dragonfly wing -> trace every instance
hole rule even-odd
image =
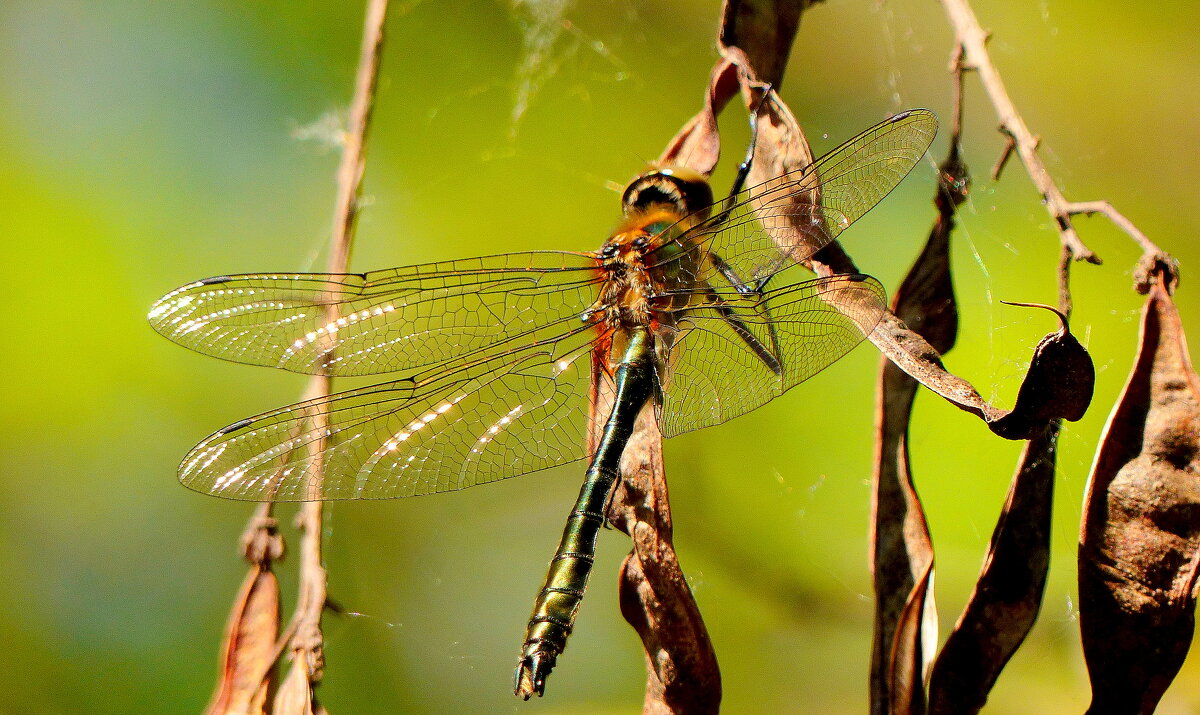
[[[154,329],[175,342],[204,354],[237,362],[269,366],[307,374],[325,373],[335,376],[363,375],[412,369],[461,359],[482,358],[501,354],[530,341],[545,326],[578,317],[596,298],[596,261],[587,254],[527,252],[397,268],[361,274],[261,274],[214,277],[186,285],[157,300],[148,317]]]
[[[232,499],[286,501],[395,498],[450,491],[543,469],[587,456],[587,435],[591,329],[577,326],[555,342],[503,358],[486,361],[428,379],[399,380],[298,403],[243,420],[218,431],[192,449],[180,466],[180,481],[190,489]]]
[[[810,256],[837,236],[880,201],[906,176],[924,154],[937,132],[936,116],[927,110],[911,110],[871,127],[803,169],[793,171],[741,191],[730,211],[718,213],[685,233],[682,243],[719,258],[744,282],[750,285]],[[711,268],[712,261],[706,261],[708,271],[697,278],[712,282],[717,272]]]
[[[839,275],[786,286],[766,292],[761,299],[730,293],[706,305],[688,307],[678,318],[678,335],[670,351],[661,418],[662,431],[666,437],[721,423],[755,409],[816,374],[846,354],[874,329],[885,309],[885,290],[875,279],[864,275]],[[749,347],[752,342],[774,353],[774,365]]]

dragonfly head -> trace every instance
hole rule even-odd
[[[661,252],[667,244],[671,244],[679,233],[707,217],[713,201],[712,191],[705,177],[699,173],[683,167],[655,167],[635,178],[627,187],[622,198],[624,219],[598,253],[598,258],[611,268],[620,264],[643,266],[660,263],[663,259]]]
[[[627,217],[652,211],[666,209],[682,217],[711,206],[713,202],[713,194],[706,177],[696,171],[683,167],[664,167],[651,169],[635,178],[626,188],[622,198],[623,211]]]

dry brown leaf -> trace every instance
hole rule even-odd
[[[720,140],[716,117],[738,91],[737,68],[731,61],[723,60],[718,62],[712,71],[706,95],[704,108],[685,124],[683,128],[671,139],[663,153],[655,163],[659,166],[686,166],[706,176],[710,175],[718,162],[720,151]]]
[[[288,674],[279,689],[274,699],[272,715],[317,715],[324,712],[323,708],[316,704],[313,689],[313,685],[302,662],[293,662]]]
[[[622,458],[621,478],[610,514],[613,525],[631,536],[634,548],[622,564],[619,595],[622,614],[639,635],[645,650],[648,678],[643,713],[718,713],[721,699],[720,674],[712,644],[673,547],[671,519],[661,449],[661,438],[652,409],[643,413]]]
[[[933,564],[931,559],[925,565],[909,594],[909,599],[904,605],[897,619],[895,636],[887,663],[888,685],[885,702],[872,702],[872,711],[900,715],[905,715],[925,712],[924,665],[927,660],[927,650],[931,650],[936,642],[936,610],[933,603]],[[932,640],[923,640],[923,636],[932,636]]]
[[[1092,685],[1091,712],[1151,713],[1181,665],[1193,636],[1197,567],[1200,556],[1200,384],[1189,357],[1182,327],[1162,271],[1150,289],[1143,313],[1138,353],[1131,375],[1107,423],[1088,484],[1079,552],[1080,618],[1084,652]]]
[[[924,513],[914,486],[909,463],[907,438],[908,424],[917,383],[885,359],[882,366],[878,392],[875,472],[873,482],[871,530],[872,538],[871,565],[875,594],[875,615],[870,684],[871,713],[905,712],[909,709],[891,710],[897,699],[909,702],[916,695],[909,689],[914,685],[921,692],[925,664],[933,654],[924,652],[924,644],[936,641],[936,621],[932,622],[933,638],[926,637],[928,626],[925,613],[934,609],[933,595],[929,589],[933,567],[933,549]]]
[[[273,519],[259,517],[243,538],[243,548],[251,567],[236,598],[228,620],[222,649],[220,678],[214,695],[205,715],[264,715],[276,684],[277,643],[280,623],[280,598],[278,581],[272,569],[272,562],[282,556],[283,545]]]
[[[1041,604],[1049,565],[1050,535],[1057,441],[1060,427],[1058,421],[1049,423],[1024,449],[1005,504],[994,532],[981,574],[959,620],[938,655],[930,675],[928,712],[942,714],[978,712],[986,702],[987,696],[1001,671],[1033,626]]]
[[[747,66],[754,67],[762,80],[777,86],[781,83],[801,16],[805,9],[819,0],[746,0],[727,2],[723,5],[718,45],[724,55],[730,48],[737,47],[744,51]]]
[[[207,715],[265,715],[267,702],[274,685],[275,663],[280,611],[278,582],[270,566],[254,565],[249,571],[237,598],[229,619],[222,651],[220,679],[211,704],[205,711]]]
[[[868,338],[892,362],[923,385],[961,409],[982,418],[995,435],[1008,439],[1030,439],[1052,419],[1078,420],[1089,405],[1094,384],[1094,368],[1085,348],[1064,328],[1045,337],[1036,348],[1030,367],[1012,410],[1003,410],[987,403],[967,381],[948,372],[943,365],[939,353],[923,338],[892,313],[887,313]],[[854,266],[852,262],[841,258],[845,254],[835,242],[813,259],[813,266],[819,275],[834,275]]]
[[[870,684],[871,712],[921,712],[924,708],[924,676],[937,636],[936,609],[932,590],[933,570],[933,548],[926,521],[911,475],[907,442],[912,406],[919,384],[886,359],[882,363],[877,394],[876,457],[872,499],[872,572],[875,586],[876,606]],[[935,198],[939,214],[924,248],[895,294],[893,310],[944,353],[953,346],[957,332],[957,314],[949,263],[949,237],[954,225],[954,211],[964,198],[967,187],[966,169],[953,153],[943,166],[941,187]]]
[[[324,639],[318,622],[302,621],[294,624],[296,628],[289,643],[291,650],[291,667],[275,698],[272,715],[322,715],[328,711],[317,700],[315,689],[324,676]]]

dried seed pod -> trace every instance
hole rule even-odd
[[[1049,422],[1054,419],[1079,420],[1087,410],[1093,394],[1095,375],[1093,363],[1087,351],[1069,331],[1066,316],[1055,309],[1045,305],[1013,302],[1008,305],[1044,308],[1053,312],[1061,319],[1061,329],[1043,338],[1036,347],[1029,368],[1020,388],[1015,406],[1008,414],[990,424],[992,431],[1003,438],[1032,438]]]
[[[876,599],[876,608],[870,684],[871,712],[908,712],[923,709],[925,700],[923,684],[937,638],[937,621],[933,590],[933,548],[924,512],[914,485],[909,462],[907,440],[913,402],[919,382],[884,359],[880,374],[876,439],[877,453],[872,502],[872,562]],[[924,248],[896,292],[893,309],[918,334],[944,353],[953,346],[957,332],[958,317],[949,262],[949,238],[955,223],[956,194],[968,186],[967,170],[953,151],[942,167],[942,181],[934,200],[939,212]]]
[[[222,651],[219,681],[206,715],[265,715],[276,686],[277,643],[280,623],[280,597],[278,580],[272,569],[272,561],[282,556],[283,545],[274,520],[259,517],[243,538],[243,548],[251,567],[235,601],[227,625]]]
[[[1193,635],[1197,568],[1200,557],[1200,382],[1190,362],[1180,320],[1167,288],[1167,275],[1160,271],[1149,292],[1143,314],[1138,354],[1132,373],[1107,423],[1089,480],[1079,551],[1079,584],[1082,639],[1094,695],[1090,712],[1151,712],[1183,662]]]
[[[1028,442],[1022,453],[1006,502],[997,523],[981,573],[959,619],[935,661],[929,683],[929,713],[972,713],[981,710],[999,674],[1030,631],[1040,610],[1050,560],[1050,534],[1057,445],[1060,423],[1054,420]]]

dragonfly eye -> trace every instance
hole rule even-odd
[[[711,205],[713,201],[712,192],[704,176],[689,169],[681,167],[667,167],[646,172],[633,180],[625,190],[622,200],[626,214],[639,210],[646,210],[656,204],[669,206],[681,214],[687,214]]]

